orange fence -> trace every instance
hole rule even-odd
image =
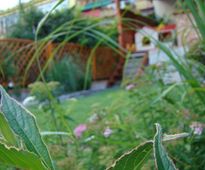
[[[92,53],[92,76],[93,80],[109,79],[116,67],[119,61],[120,56],[115,52],[111,49],[107,47],[100,47],[93,51],[90,48],[75,44],[68,43],[64,44],[51,43],[41,44],[34,44],[34,42],[30,40],[18,39],[0,39],[0,67],[6,59],[9,55],[14,57],[14,61],[16,68],[17,66],[18,73],[14,74],[16,75],[8,78],[19,84],[28,84],[35,81],[38,76],[40,72],[39,67],[43,68],[47,62],[50,57],[55,57],[55,59],[59,59],[66,54],[72,56],[77,54],[80,58],[81,62],[86,64]],[[7,81],[4,76],[0,76],[0,82],[1,84]],[[35,48],[41,46],[42,44],[42,48]],[[43,49],[39,51],[36,49]],[[5,69],[7,68],[2,68]],[[5,74],[6,76],[6,71]]]

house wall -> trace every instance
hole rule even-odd
[[[172,63],[168,56],[163,51],[159,49],[157,49],[149,51],[149,65],[155,65],[160,68],[156,73],[155,76],[155,78],[160,79],[162,79],[165,84],[169,84],[181,82],[181,78],[179,73],[176,68]],[[180,61],[183,57],[185,53],[185,51],[183,47],[178,47],[172,48],[174,47],[168,47],[171,53],[172,53],[176,60]],[[179,55],[174,55],[177,54]],[[180,55],[180,59],[179,57]]]
[[[176,0],[153,0],[153,4],[155,11],[156,16],[160,18],[168,19],[173,13],[175,9],[175,4]]]
[[[136,9],[139,10],[147,9],[148,8],[152,8],[153,6],[153,2],[152,4],[151,0],[135,0]]]
[[[156,40],[158,40],[158,32],[153,29],[145,27],[144,28],[138,31],[135,35],[135,42],[136,50],[139,51],[147,51],[152,50],[156,48],[156,46],[153,42],[149,37],[150,36]],[[150,41],[150,44],[145,45],[144,43],[143,45],[143,40],[146,36]]]

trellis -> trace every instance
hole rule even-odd
[[[14,63],[17,68],[18,72],[15,76],[12,77],[12,81],[20,85],[26,85],[35,81],[40,74],[39,67],[44,68],[49,59],[53,58],[58,60],[67,54],[67,56],[73,56],[78,55],[82,63],[86,64],[89,58],[92,57],[91,63],[92,65],[92,76],[93,80],[109,79],[113,73],[116,67],[120,57],[118,54],[111,49],[107,47],[100,47],[94,50],[93,52],[90,48],[76,44],[68,43],[62,44],[64,43],[53,43],[49,42],[42,44],[41,43],[35,44],[32,40],[18,39],[0,39],[0,61],[4,60],[7,57],[8,53],[14,57]],[[3,84],[7,83],[5,79],[1,75],[0,79],[0,83]],[[42,48],[38,47],[42,45]],[[7,53],[5,56],[5,50]],[[37,51],[38,49],[42,50]]]

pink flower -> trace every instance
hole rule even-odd
[[[201,135],[203,131],[204,125],[204,124],[197,122],[192,122],[192,123],[190,127],[193,131],[193,133],[197,135]]]
[[[106,137],[106,138],[110,136],[113,132],[112,129],[111,130],[108,126],[103,133],[104,137]]]
[[[128,91],[133,89],[135,86],[134,84],[130,84],[126,86],[126,90]]]
[[[194,134],[199,135],[201,135],[203,131],[203,128],[201,127],[196,127],[194,130]]]
[[[78,138],[80,138],[82,136],[83,132],[87,130],[87,125],[85,124],[81,124],[77,126],[74,130],[74,135]]]

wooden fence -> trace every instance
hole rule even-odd
[[[94,51],[90,48],[75,44],[66,43],[66,44],[49,43],[41,44],[43,43],[34,44],[34,42],[30,40],[16,39],[0,39],[0,60],[1,72],[0,83],[2,84],[11,79],[14,82],[22,85],[26,85],[30,83],[34,82],[39,75],[40,71],[39,70],[39,65],[42,69],[46,65],[47,61],[53,57],[58,60],[67,54],[67,56],[75,55],[79,56],[81,62],[86,64],[88,60],[92,53],[92,76],[93,80],[109,79],[116,67],[119,61],[120,57],[118,54],[111,49],[107,47],[99,47]],[[17,69],[16,74],[6,78],[3,73],[7,74],[8,68],[1,66],[5,63],[7,56],[12,56],[14,60],[14,64]],[[40,45],[43,48],[39,48]]]

